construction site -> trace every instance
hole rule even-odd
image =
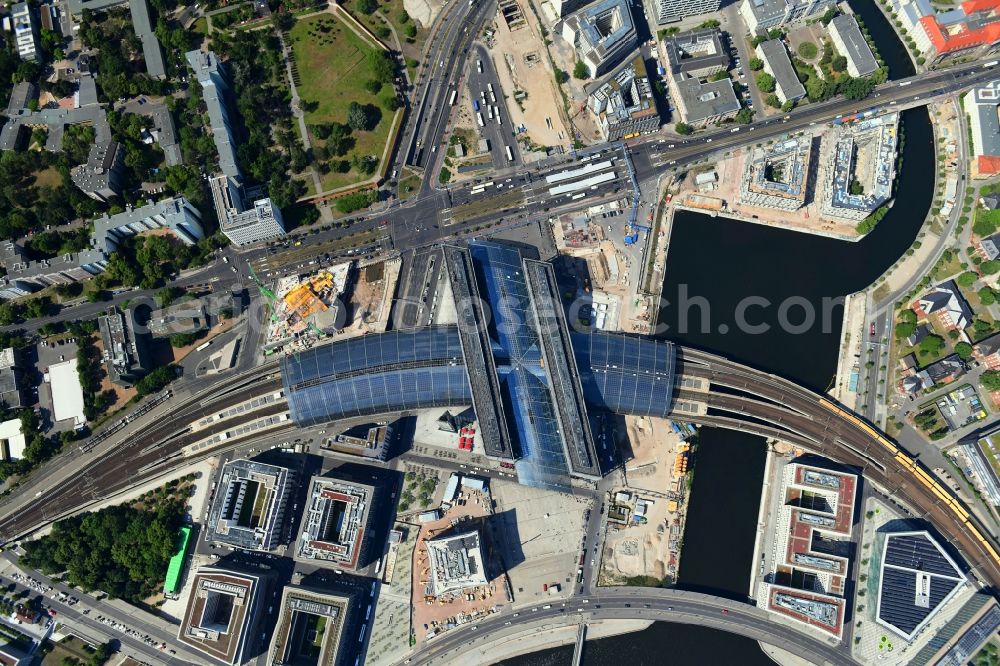
[[[335,336],[346,337],[385,330],[391,303],[391,297],[399,272],[399,260],[398,258],[364,263],[343,262],[302,275],[292,275],[279,279],[273,290],[261,285],[261,292],[269,306],[270,315],[266,325],[265,354],[292,353],[310,348],[321,341]]]
[[[485,480],[452,474],[446,485],[440,507],[418,514],[420,525],[413,554],[412,579],[412,624],[417,642],[422,642],[450,629],[479,619],[497,612],[510,601],[506,575],[492,559],[493,545],[488,522],[493,512],[489,487]]]
[[[671,583],[677,579],[689,491],[689,479],[696,435],[694,429],[662,419],[643,417],[626,417],[628,442],[622,450],[631,449],[633,458],[625,464],[625,484],[612,490],[607,501],[607,529],[604,540],[599,578],[599,585],[615,585],[641,581],[645,584]]]
[[[856,116],[837,118],[832,128],[823,127],[737,150],[720,162],[684,173],[670,186],[676,206],[721,214],[755,223],[848,240],[858,240],[863,234],[858,225],[879,207],[890,201],[895,171],[898,116],[893,113],[875,116],[868,112]]]

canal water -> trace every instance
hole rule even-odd
[[[783,376],[820,392],[828,389],[835,374],[843,309],[835,299],[868,287],[911,246],[931,204],[936,153],[928,114],[922,107],[902,114],[905,137],[903,164],[893,208],[863,241],[851,243],[690,212],[679,212],[674,218],[661,313],[665,338],[722,355]],[[680,569],[679,586],[739,599],[747,596],[764,464],[764,439],[755,436],[706,427],[701,434]],[[588,666],[627,662],[631,666],[674,664],[736,663],[751,666],[772,664],[755,641],[701,627],[658,623],[641,632],[587,642],[584,663]],[[851,3],[877,41],[893,79],[912,75],[912,63],[873,2],[858,0]],[[506,666],[560,666],[571,660],[572,645],[505,661]],[[741,318],[749,324],[766,324],[766,332],[741,332],[740,306],[750,298],[756,298]],[[815,314],[813,325],[805,326],[806,308]],[[703,309],[708,311],[707,326],[703,326]]]

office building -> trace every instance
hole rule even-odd
[[[437,597],[459,593],[476,587],[488,585],[490,579],[486,572],[479,532],[474,530],[438,537],[425,541],[430,576],[426,586],[426,596]]]
[[[283,236],[285,232],[283,220],[280,210],[268,197],[255,200],[252,206],[246,206],[242,189],[242,175],[238,165],[225,97],[228,86],[225,69],[213,52],[190,51],[186,55],[188,63],[201,85],[209,116],[213,137],[218,152],[220,174],[210,179],[210,189],[222,232],[236,245],[243,246]]]
[[[769,29],[782,27],[822,15],[829,9],[836,6],[836,0],[743,0],[740,5],[739,12],[748,30],[751,35],[766,33]]]
[[[638,39],[628,0],[601,0],[574,13],[563,21],[561,32],[562,37],[574,47],[580,59],[587,67],[590,78],[596,78],[611,70],[638,46]]]
[[[350,596],[299,586],[286,585],[283,590],[270,646],[270,660],[266,663],[276,666],[301,666],[305,664],[313,664],[317,666],[334,666],[342,663],[342,653],[348,644],[345,632],[352,610],[352,600]]]
[[[280,209],[274,205],[270,198],[263,198],[254,201],[252,206],[243,211],[230,213],[220,223],[221,230],[235,245],[242,246],[278,238],[285,234],[285,230],[282,215]]]
[[[720,30],[716,28],[695,30],[666,36],[663,40],[663,45],[669,72],[672,76],[683,75],[688,78],[704,78],[727,69],[730,64],[730,59]]]
[[[19,56],[22,61],[39,61],[40,49],[38,22],[32,7],[26,2],[20,2],[12,5],[10,9],[10,17],[13,25],[15,45]]]
[[[965,108],[968,115],[973,147],[973,177],[985,178],[1000,174],[1000,78],[973,89],[965,98]]]
[[[823,217],[839,220],[860,222],[891,198],[896,171],[898,114],[891,113],[837,126],[828,141],[825,137],[819,180],[822,192],[820,212]]]
[[[236,665],[241,664],[252,655],[247,652],[252,644],[260,617],[260,600],[264,592],[264,580],[260,575],[211,567],[202,567],[193,576],[190,594],[179,631],[178,638],[182,643],[224,664]]]
[[[691,125],[699,127],[735,116],[741,107],[730,80],[710,81],[706,78],[717,72],[727,69],[729,65],[729,57],[719,29],[706,29],[692,31],[666,37],[663,42],[666,59],[671,97],[682,120]]]
[[[148,325],[150,334],[155,338],[166,338],[174,335],[196,333],[208,329],[209,325],[208,317],[205,310],[205,304],[200,298],[152,311]]]
[[[136,323],[134,309],[119,310],[116,306],[112,306],[97,320],[104,349],[104,359],[109,378],[113,383],[123,386],[132,386],[154,368],[153,361],[149,346],[148,334]]]
[[[603,140],[614,141],[659,130],[660,120],[643,58],[639,56],[618,71],[607,81],[590,95],[588,106],[597,119]]]
[[[310,481],[309,494],[294,552],[294,559],[315,564],[326,565],[353,572],[364,564],[361,556],[369,526],[369,513],[376,492],[373,486],[335,478],[315,476]]]
[[[851,76],[856,78],[870,75],[878,69],[878,64],[871,49],[863,35],[854,16],[846,14],[840,14],[829,23],[829,32],[833,43],[839,53],[847,59],[847,71]]]
[[[721,0],[651,0],[650,12],[656,17],[658,24],[676,22],[688,17],[711,13],[718,12],[721,5]]]
[[[794,102],[804,97],[806,93],[805,88],[799,80],[795,69],[792,64],[784,43],[779,39],[763,41],[756,47],[755,52],[757,56],[763,63],[765,72],[773,77],[775,82],[775,93],[782,104],[788,101]]]
[[[71,179],[76,186],[93,199],[107,203],[110,198],[120,195],[124,182],[124,152],[119,143],[113,140],[96,142],[91,148],[86,164],[76,166],[71,169]]]
[[[809,191],[809,176],[812,163],[812,139],[808,137],[793,137],[769,146],[751,148],[747,159],[739,197],[740,203],[767,208],[792,211],[797,210],[806,204]]]
[[[225,464],[220,475],[214,501],[209,511],[208,528],[212,540],[245,550],[268,551],[277,546],[281,539],[281,527],[284,520],[286,507],[294,486],[295,472],[286,468],[238,458]]]
[[[966,0],[957,7],[941,13],[927,0],[917,0],[908,4],[916,22],[914,26],[914,38],[926,59],[932,64],[958,57],[976,57],[1000,52],[1000,0]]]
[[[907,640],[912,640],[949,601],[967,584],[967,580],[958,565],[927,531],[887,533],[882,551],[876,614],[877,622]]]

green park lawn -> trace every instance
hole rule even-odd
[[[378,94],[371,94],[364,85],[374,77],[368,54],[376,48],[340,21],[329,15],[318,15],[298,21],[290,32],[295,64],[298,74],[297,87],[306,112],[306,121],[309,126],[334,122],[347,124],[347,108],[351,102],[379,107],[382,116],[373,131],[352,131],[354,146],[342,157],[331,158],[333,162],[357,156],[374,155],[380,160],[392,123],[393,113],[387,110],[385,99],[393,94],[390,86],[386,84]],[[334,168],[321,176],[324,191],[366,180],[367,176],[353,169],[341,174]],[[310,129],[310,139],[314,145],[323,145],[323,141],[314,137]]]

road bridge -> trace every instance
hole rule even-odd
[[[477,623],[474,630],[468,626],[448,632],[423,645],[405,662],[416,665],[431,665],[459,663],[464,655],[470,662],[489,661],[497,655],[491,647],[499,643],[513,641],[528,632],[608,619],[631,619],[661,621],[702,626],[737,634],[787,650],[795,654],[807,655],[817,664],[836,665],[853,663],[848,647],[810,632],[790,631],[786,620],[774,618],[763,610],[750,605],[711,595],[674,589],[626,587],[609,587],[583,598],[571,598],[565,602],[511,609]]]

